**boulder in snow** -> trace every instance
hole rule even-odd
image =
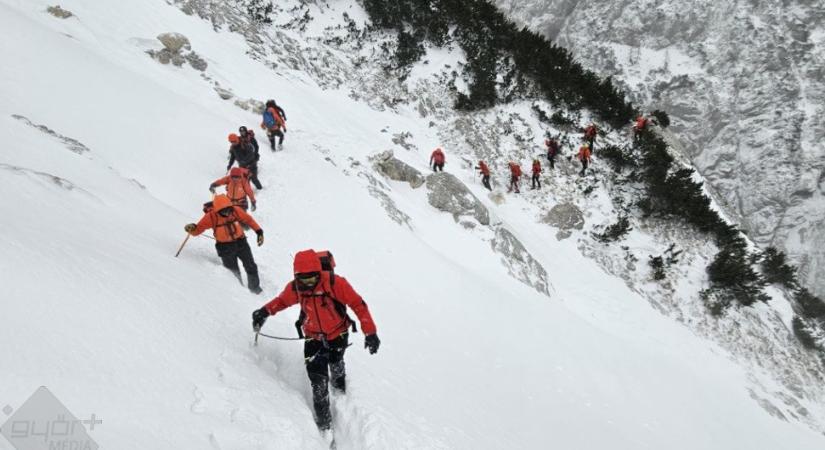
[[[380,173],[393,180],[408,182],[413,189],[417,188],[424,184],[425,180],[421,173],[416,169],[402,161],[394,157],[392,150],[387,150],[372,157],[375,169]]]
[[[49,6],[46,11],[57,18],[66,19],[72,17],[73,13],[69,11],[64,9],[58,5],[53,6]]]
[[[202,72],[206,69],[208,65],[206,61],[199,55],[193,51],[184,55],[184,57],[189,64],[195,69]]]
[[[219,96],[224,100],[228,100],[234,97],[234,93],[227,89],[222,88],[215,85],[214,89]]]
[[[451,213],[457,222],[460,216],[473,216],[477,221],[483,225],[490,225],[489,213],[487,209],[467,188],[460,180],[450,173],[442,172],[429,175],[426,179],[426,184],[429,191],[428,196],[428,200],[431,205],[440,210],[446,212]]]
[[[167,50],[173,53],[178,53],[182,49],[191,50],[191,45],[187,37],[179,33],[173,32],[166,33],[162,33],[156,37],[164,46]]]
[[[541,218],[542,222],[560,229],[555,238],[559,240],[565,239],[571,235],[573,229],[580,230],[584,227],[584,219],[582,211],[575,205],[571,203],[562,203],[554,206],[545,216]]]

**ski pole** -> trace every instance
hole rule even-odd
[[[175,257],[178,257],[184,247],[191,235],[188,232],[186,237],[180,246],[176,254],[175,253]]]

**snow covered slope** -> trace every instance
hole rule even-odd
[[[362,100],[376,85],[361,84],[361,97],[350,92],[365,73],[335,72],[352,61],[345,52],[312,39],[343,12],[363,21],[358,4],[340,1],[301,31],[271,31],[294,56],[275,65],[255,52],[256,43],[159,0],[129,1],[112,5],[91,0],[73,0],[61,4],[75,16],[61,20],[46,13],[46,2],[1,0],[0,26],[12,39],[0,40],[0,139],[0,187],[5,203],[0,239],[2,294],[0,305],[0,404],[18,408],[37,387],[44,384],[77,415],[95,413],[104,423],[89,434],[105,449],[246,449],[323,448],[311,416],[300,343],[267,341],[253,348],[249,313],[274,295],[290,277],[292,253],[310,247],[334,250],[340,270],[370,303],[383,344],[377,356],[367,355],[357,334],[348,355],[349,393],[333,400],[338,448],[743,448],[822,448],[822,405],[813,386],[802,385],[808,417],[778,419],[755,399],[752,368],[732,358],[731,352],[656,310],[621,278],[608,274],[581,247],[581,239],[554,240],[553,229],[535,221],[537,194],[497,204],[472,183],[472,172],[448,153],[448,167],[490,209],[492,227],[470,216],[457,221],[429,205],[425,189],[386,179],[372,168],[371,155],[394,146],[398,157],[423,172],[432,145],[453,140],[411,106],[379,109]],[[198,218],[210,182],[223,174],[227,134],[242,124],[254,127],[260,118],[217,96],[215,81],[241,98],[275,97],[287,110],[290,126],[284,152],[262,154],[258,218],[266,233],[265,246],[254,249],[266,295],[252,296],[219,264],[209,239],[192,239],[177,260],[172,255],[184,236],[182,225]],[[167,31],[183,32],[208,66],[203,73],[190,66],[161,65],[144,52],[161,49],[154,36]],[[502,227],[510,231],[546,271],[549,285],[544,292],[529,283],[506,253],[493,251]],[[287,311],[266,323],[268,333],[291,336],[297,311]],[[393,143],[410,132],[408,151]],[[593,202],[609,205],[601,185]],[[284,4],[299,16],[299,1]]]
[[[745,2],[592,0],[494,0],[507,15],[571,50],[586,67],[620,82],[643,108],[667,110],[688,156],[711,185],[722,205],[763,246],[772,245],[788,253],[801,268],[801,280],[821,295],[825,293],[825,135],[825,116],[821,99],[825,97],[825,14],[821,1],[788,2],[767,0]]]

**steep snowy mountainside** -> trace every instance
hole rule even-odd
[[[406,91],[409,96],[429,91],[420,104],[390,101],[405,88],[364,83],[381,79],[375,66],[338,73],[356,66],[361,57],[322,42],[342,11],[365,20],[356,3],[341,2],[321,12],[300,2],[285,2],[282,9],[310,8],[317,21],[270,33],[319,57],[271,64],[247,38],[157,0],[125,2],[115,7],[90,0],[70,0],[61,5],[75,16],[61,20],[46,13],[47,2],[1,0],[0,28],[27,39],[0,41],[0,119],[0,186],[12,212],[4,211],[0,271],[4,292],[0,308],[0,405],[18,408],[39,385],[46,385],[75,413],[96,413],[105,423],[89,433],[103,448],[238,449],[324,448],[310,414],[310,396],[299,343],[267,341],[252,347],[249,313],[275,294],[290,277],[292,253],[308,247],[333,249],[341,270],[370,303],[383,343],[378,355],[367,355],[357,334],[347,357],[350,388],[346,397],[334,398],[338,448],[619,448],[822,448],[822,404],[814,387],[803,385],[795,397],[781,382],[760,389],[751,378],[773,380],[771,371],[732,358],[730,350],[658,312],[622,278],[603,273],[603,264],[579,248],[593,225],[613,218],[605,186],[594,182],[594,194],[581,201],[572,197],[590,183],[576,180],[572,163],[555,182],[560,198],[525,193],[524,198],[487,197],[462,161],[488,154],[500,170],[504,160],[531,155],[510,136],[494,141],[487,135],[497,122],[536,139],[540,126],[534,119],[502,119],[492,112],[477,115],[448,112],[437,74]],[[226,135],[242,124],[256,126],[260,116],[240,108],[234,100],[275,96],[289,113],[286,151],[262,154],[259,208],[254,214],[265,230],[266,244],[254,249],[266,295],[252,296],[220,266],[208,238],[191,239],[178,260],[172,256],[184,235],[182,225],[198,218],[210,182],[224,174]],[[447,168],[489,212],[489,226],[468,213],[455,218],[430,206],[429,189],[387,179],[373,168],[375,154],[390,148],[411,168],[426,174],[430,148],[442,142],[457,146]],[[572,230],[570,239],[554,240],[557,230],[536,220],[537,208],[550,208],[563,196],[585,208],[588,230]],[[169,30],[183,33],[208,67],[202,72],[189,63],[162,65],[145,53],[162,48],[154,37]],[[513,255],[501,250],[502,228],[546,271],[548,290],[541,293]],[[777,396],[788,395],[809,409],[809,417],[778,419],[764,404],[787,411]],[[274,334],[292,336],[295,310],[271,318],[265,329]],[[478,138],[479,148],[459,141],[462,129]],[[515,117],[530,117],[528,104],[518,104],[510,112]],[[236,97],[225,101],[216,90],[216,82]]]
[[[665,110],[671,115],[674,129],[694,164],[708,181],[716,198],[760,246],[773,245],[787,252],[802,269],[803,281],[821,295],[825,292],[825,118],[821,99],[825,97],[825,10],[821,2],[783,2],[772,0],[749,2],[711,2],[703,0],[684,2],[647,2],[588,0],[495,0],[496,4],[514,19],[547,36],[573,52],[587,67],[621,81],[639,104],[647,108]]]

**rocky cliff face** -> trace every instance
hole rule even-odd
[[[820,294],[825,294],[825,3],[809,0],[794,1],[760,0],[722,2],[691,0],[685,2],[641,0],[495,0],[498,6],[512,18],[544,34],[572,51],[586,67],[619,80],[643,109],[664,109],[671,115],[672,129],[683,145],[686,154],[710,184],[717,199],[757,243],[784,249],[801,268],[802,280]]]

